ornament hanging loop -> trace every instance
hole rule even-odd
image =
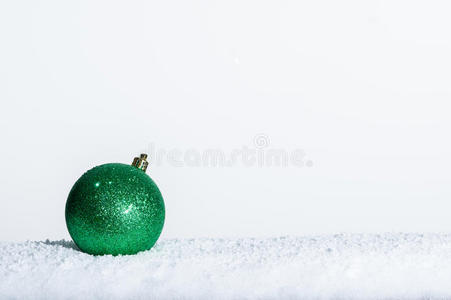
[[[140,157],[135,157],[132,163],[132,166],[134,166],[139,169],[140,169],[145,172],[147,168],[149,163],[148,164],[147,157],[148,155],[143,153],[143,154],[140,155]]]

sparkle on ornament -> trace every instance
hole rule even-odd
[[[124,212],[125,214],[129,213],[129,211],[133,208],[133,204],[130,204],[126,210]]]

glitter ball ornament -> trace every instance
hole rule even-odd
[[[150,249],[158,239],[163,227],[165,216],[165,209],[162,196],[157,186],[145,172],[148,164],[146,154],[141,154],[141,156],[134,159],[132,165],[116,163],[111,163],[98,166],[88,171],[78,179],[70,191],[66,204],[65,216],[68,230],[76,245],[84,252],[97,255],[110,254],[114,255],[123,254],[134,254],[141,251]]]

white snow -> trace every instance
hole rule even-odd
[[[184,239],[162,240],[151,250],[131,256],[91,256],[78,251],[71,241],[30,241],[19,243],[0,243],[0,299],[17,299],[271,299],[275,298],[286,299],[326,298],[341,299],[451,299],[451,234],[398,234],[364,235],[355,234],[311,237],[286,237],[263,239],[252,238],[240,239]]]

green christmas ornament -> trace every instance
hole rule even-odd
[[[146,154],[141,154],[140,158],[136,157],[131,165],[116,163],[103,164],[88,171],[79,178],[72,188],[67,199],[65,213],[67,228],[76,245],[84,252],[96,255],[110,254],[115,255],[134,254],[141,251],[150,249],[158,239],[163,228],[165,216],[165,209],[162,196],[157,186],[145,172],[148,164]]]

